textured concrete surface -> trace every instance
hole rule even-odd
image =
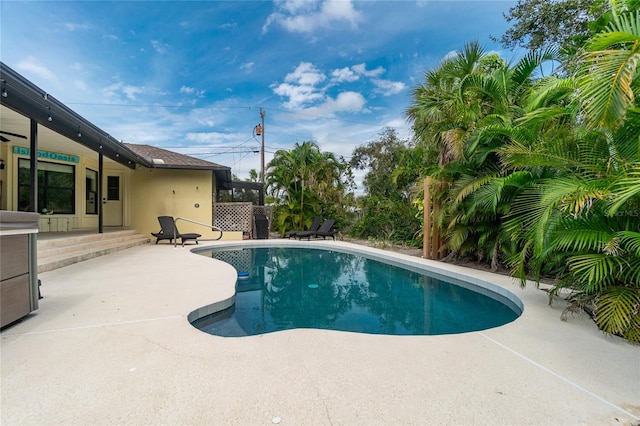
[[[196,246],[145,245],[41,274],[43,296],[38,311],[0,333],[1,425],[50,424],[284,424],[401,424],[634,425],[640,423],[640,349],[619,338],[602,335],[586,316],[577,315],[560,322],[561,304],[547,305],[547,294],[530,286],[524,290],[507,277],[416,259],[410,259],[487,280],[514,293],[524,302],[524,314],[516,321],[495,329],[456,335],[434,336],[386,336],[306,329],[292,330],[251,337],[225,338],[204,334],[190,326],[186,318],[194,309],[233,297],[236,272],[229,265],[188,252]],[[314,241],[290,243],[376,252],[344,243]],[[385,253],[405,262],[407,256]]]

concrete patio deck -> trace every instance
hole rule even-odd
[[[522,289],[508,277],[422,260],[416,260],[493,282],[517,295],[525,305],[521,318],[500,328],[464,334],[436,336],[384,336],[309,329],[291,330],[256,336],[229,338],[207,335],[190,326],[186,318],[194,309],[233,296],[236,273],[228,264],[190,253],[194,245],[176,248],[168,244],[140,246],[41,274],[43,297],[38,311],[0,334],[1,425],[52,424],[191,424],[195,425],[260,424],[435,424],[636,425],[640,423],[640,348],[616,337],[604,336],[585,315],[575,315],[565,322],[560,321],[561,303],[548,306],[546,294],[532,286]],[[300,246],[355,247],[345,242],[291,242]],[[358,246],[357,250],[373,253],[377,250]],[[385,252],[389,256],[401,259],[408,256]],[[265,244],[279,244],[283,241],[266,240]]]

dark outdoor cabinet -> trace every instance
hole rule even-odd
[[[38,308],[37,248],[37,237],[39,214],[35,213],[4,211],[0,211],[0,327],[3,327],[21,318]]]
[[[269,235],[269,225],[268,220],[266,216],[261,214],[254,214],[254,239],[268,239]]]

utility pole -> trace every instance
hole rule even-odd
[[[264,132],[264,122],[265,112],[261,107],[260,110],[261,123],[256,126],[254,131],[256,135],[261,136],[261,171],[260,176],[261,190],[259,196],[259,201],[260,205],[264,205],[265,191],[265,155]]]
[[[261,193],[262,205],[264,205],[265,195],[265,148],[264,123],[265,111],[260,107],[261,127],[262,130],[261,135],[261,185],[262,183]]]

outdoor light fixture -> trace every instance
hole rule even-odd
[[[46,93],[44,93],[43,98],[46,100],[48,100],[48,94]]]
[[[80,127],[78,127],[78,131],[77,135],[78,137],[82,137],[82,134],[80,130]]]
[[[49,109],[48,116],[47,120],[50,122],[52,121],[52,117],[51,115],[50,108],[49,106],[48,111]]]
[[[8,95],[8,93],[6,87],[6,80],[2,80],[2,90],[1,95],[6,98]]]

